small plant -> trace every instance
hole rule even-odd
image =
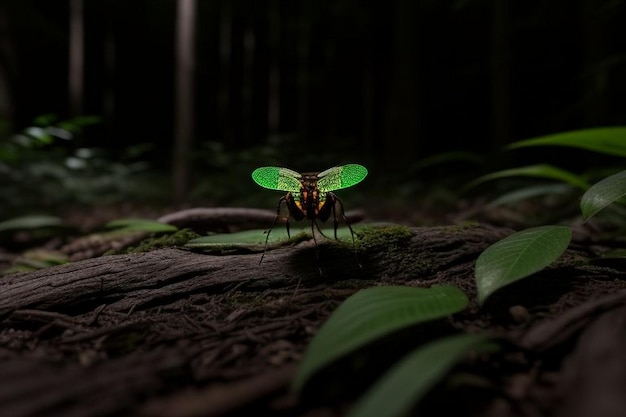
[[[95,148],[77,146],[77,138],[85,128],[99,122],[99,118],[88,116],[65,120],[60,120],[51,114],[36,118],[32,125],[15,134],[0,141],[0,198],[3,202],[0,212],[0,219],[24,213],[49,212],[60,207],[75,204],[89,204],[106,200],[115,201],[122,199],[127,200],[141,196],[147,196],[149,192],[158,193],[153,181],[141,181],[140,174],[146,174],[148,166],[145,162],[136,160],[145,154],[146,147],[132,147],[114,159],[108,152]]]
[[[351,296],[337,308],[321,328],[309,346],[292,386],[297,391],[301,391],[308,380],[317,372],[334,361],[364,346],[397,330],[432,320],[444,318],[467,308],[468,300],[464,293],[455,287],[433,287],[428,289],[407,287],[383,286],[362,290]]]
[[[520,279],[531,275],[549,265],[565,251],[571,238],[571,229],[567,226],[544,226],[521,231],[498,242],[490,247],[481,254],[476,263],[476,280],[479,292],[479,299],[481,303],[496,290]],[[612,175],[590,186],[579,176],[543,164],[541,169],[534,167],[526,167],[498,172],[481,177],[478,181],[502,178],[512,175],[528,175],[561,180],[586,191],[581,198],[580,209],[585,222],[603,209],[616,202],[626,195],[626,170]],[[626,128],[614,127],[583,130],[563,133],[521,141],[510,145],[511,149],[534,146],[557,146],[574,147],[621,157],[626,156]]]
[[[435,286],[427,289],[407,287],[383,286],[361,290],[344,301],[329,317],[310,344],[300,365],[292,386],[294,391],[300,393],[305,390],[306,385],[317,373],[356,352],[400,330],[412,328],[419,333],[419,326],[435,320],[441,320],[466,308],[469,301],[462,291],[452,286]],[[380,377],[376,383],[360,398],[348,413],[350,417],[388,416],[393,417],[404,415],[423,397],[459,362],[470,352],[495,348],[487,337],[474,334],[457,334],[438,339],[410,351]],[[354,379],[354,374],[367,373],[368,364],[355,360],[350,379]]]
[[[501,204],[513,204],[527,198],[542,195],[564,194],[573,190],[582,191],[589,189],[592,176],[588,173],[574,173],[559,167],[544,163],[513,168],[486,174],[467,184],[466,189],[472,188],[485,182],[509,178],[522,177],[557,181],[553,185],[533,184],[523,189],[513,189],[492,202],[492,205]],[[626,127],[618,126],[587,129],[565,132],[518,141],[508,146],[508,150],[531,148],[556,147],[577,149],[588,152],[592,152],[620,158],[626,157]]]
[[[554,262],[566,250],[571,238],[571,229],[566,226],[543,226],[524,230],[514,234],[494,244],[481,253],[476,262],[475,273],[479,303],[483,304],[486,299],[498,289],[538,272]]]
[[[398,287],[379,287],[360,291],[346,300],[331,316],[312,341],[299,368],[292,388],[297,392],[304,391],[309,380],[322,369],[368,345],[385,338],[401,329],[456,313],[466,308],[468,302],[463,293],[455,287],[436,287],[425,289]],[[498,347],[484,335],[460,334],[432,341],[417,348],[399,360],[358,399],[347,415],[351,417],[363,417],[383,415],[394,417],[404,415],[470,351],[490,351]],[[568,247],[572,234],[570,227],[561,225],[549,225],[522,230],[492,245],[483,252],[476,261],[475,276],[478,293],[478,304],[482,306],[487,299],[502,288],[542,270],[559,258]],[[603,209],[626,196],[626,171],[618,172],[590,186],[583,177],[549,165],[535,165],[493,173],[479,179],[472,184],[519,175],[557,180],[584,192],[581,199],[580,210],[585,221]],[[570,132],[520,142],[511,146],[511,149],[528,146],[571,146],[617,156],[626,156],[626,128],[617,127]]]
[[[480,335],[467,333],[450,336],[435,340],[426,344],[404,356],[383,375],[353,406],[347,415],[349,417],[374,417],[383,416],[393,417],[407,415],[415,405],[422,399],[460,362],[470,353],[490,352],[498,348],[487,337]]]

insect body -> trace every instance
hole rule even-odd
[[[319,173],[301,173],[285,168],[269,166],[256,169],[252,174],[253,180],[262,187],[274,190],[287,191],[286,195],[279,200],[277,208],[277,214],[268,231],[265,244],[267,246],[270,232],[280,214],[280,210],[283,203],[287,206],[289,213],[286,224],[288,237],[290,236],[289,227],[289,217],[298,220],[306,219],[311,220],[311,231],[315,242],[314,226],[323,234],[316,223],[317,219],[327,221],[332,214],[334,226],[334,236],[337,240],[338,217],[348,225],[354,242],[354,233],[345,215],[342,201],[332,191],[349,187],[361,182],[366,176],[368,172],[366,168],[357,164],[348,164],[331,168]]]

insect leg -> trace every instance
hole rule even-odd
[[[319,254],[318,246],[315,234],[315,232],[314,228],[316,227],[321,234],[321,231],[318,224],[317,223],[316,219],[311,220],[311,231],[314,243],[315,252],[317,265],[321,277],[322,276],[324,275],[320,265]]]
[[[328,236],[326,236],[320,227],[318,223],[316,223],[316,227],[321,236],[325,237],[325,238],[329,239]]]
[[[343,206],[341,202],[338,198],[333,195],[331,197],[333,201],[332,202],[333,227],[334,227],[334,236],[335,240],[338,240],[337,234],[338,222],[336,212],[336,207],[337,203],[339,203],[341,207],[343,214]],[[349,225],[347,221],[345,222]],[[345,216],[343,216],[344,218],[345,220]]]
[[[320,227],[316,220],[314,220],[315,226],[315,227],[322,237],[328,238],[324,233]],[[312,227],[313,229],[313,226]]]
[[[269,228],[266,233],[266,239],[263,252],[260,260],[259,264],[262,263],[266,250],[268,244],[269,236],[273,227],[275,224],[280,215],[280,209],[283,202],[286,202],[286,196],[284,196],[280,198],[280,199],[277,206],[277,210],[276,215],[273,220]],[[287,229],[289,235],[289,227],[288,218],[287,220]]]
[[[363,268],[361,264],[358,260],[356,246],[355,242],[354,233],[349,221],[345,215],[344,207],[342,202],[339,198],[332,194],[332,196],[338,204],[340,209],[340,215],[341,219],[345,222],[349,229],[351,233],[351,235],[354,251],[355,260],[359,267],[359,268]],[[335,210],[335,206],[333,204],[333,214],[335,222],[335,234],[336,232],[336,223],[337,221],[334,210]]]

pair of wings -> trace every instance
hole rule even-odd
[[[322,192],[328,192],[352,186],[362,181],[366,176],[368,172],[364,166],[357,164],[348,164],[334,167],[333,167],[317,174],[317,187]],[[259,168],[252,172],[252,177],[255,182],[262,187],[275,190],[294,192],[299,192],[301,188],[301,181],[302,175],[295,171],[280,167],[268,166]]]

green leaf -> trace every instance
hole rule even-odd
[[[347,299],[335,310],[321,328],[308,347],[293,384],[294,391],[300,391],[314,374],[334,361],[366,345],[395,331],[420,323],[444,317],[462,310],[467,307],[468,301],[466,295],[456,287],[448,286],[437,286],[426,289],[420,288],[393,286],[382,286],[359,291]]]
[[[509,149],[536,146],[562,146],[578,148],[611,155],[616,156],[626,157],[626,127],[619,126],[613,127],[603,127],[571,131],[538,137],[516,142],[508,146]]]
[[[51,125],[58,121],[58,116],[54,114],[44,114],[36,117],[33,122],[35,126],[41,126],[43,127]]]
[[[114,229],[117,231],[133,232],[166,233],[178,231],[178,227],[171,225],[148,219],[134,218],[127,219],[120,219],[112,221],[106,224],[105,228],[110,229]]]
[[[188,241],[185,246],[192,248],[203,249],[209,249],[247,248],[253,250],[261,250],[264,248],[267,235],[265,230],[260,229],[256,230],[249,230],[233,233],[227,233],[205,236]],[[296,229],[291,228],[291,239],[287,235],[286,228],[282,225],[276,225],[271,232],[268,241],[268,248],[273,248],[312,238],[310,228]],[[342,227],[337,229],[337,236],[339,240],[348,243],[352,243],[352,235],[347,227]],[[324,235],[334,240],[334,230],[331,228],[326,228],[322,230]],[[352,227],[355,232],[364,226],[362,225]]]
[[[518,189],[515,189],[502,195],[488,204],[489,207],[497,207],[503,205],[512,205],[528,199],[543,196],[548,196],[563,195],[570,193],[574,190],[570,185],[561,183],[551,183],[549,184],[535,185]]]
[[[348,413],[346,417],[391,417],[404,416],[437,384],[442,380],[459,361],[471,351],[486,345],[487,338],[483,336],[474,334],[460,334],[431,342],[406,355],[387,372],[362,396]]]
[[[517,177],[532,177],[539,178],[562,181],[574,186],[586,190],[590,185],[580,177],[573,173],[548,164],[541,164],[515,168],[494,172],[480,177],[471,182],[466,188],[470,188],[487,181],[504,178]]]
[[[46,215],[30,215],[15,218],[0,222],[0,232],[7,231],[28,230],[51,227],[63,227],[64,225],[62,220],[58,217]]]
[[[497,242],[485,250],[479,257],[476,263],[475,276],[478,289],[478,297],[481,304],[494,292],[498,289],[541,270],[557,259],[566,249],[571,238],[571,231],[569,227],[563,226],[543,226],[520,231]]]
[[[35,139],[37,143],[41,145],[50,144],[53,140],[52,136],[43,128],[35,126],[32,126],[25,129],[24,133],[31,137]]]
[[[264,247],[266,236],[265,230],[259,229],[255,230],[249,230],[232,233],[223,233],[200,237],[189,241],[184,245],[187,247],[201,249],[218,249],[239,248],[243,247],[260,250]],[[274,247],[283,245],[290,242],[285,229],[281,227],[271,231],[268,241],[268,247]],[[301,238],[303,234],[306,236],[306,232],[302,231],[292,230],[291,235],[291,240],[295,241]]]
[[[586,191],[581,200],[581,209],[584,220],[586,221],[607,206],[626,195],[626,170],[608,177],[595,184]]]
[[[70,261],[68,257],[63,253],[46,249],[34,249],[25,252],[17,259],[12,267],[2,273],[21,272],[47,268],[52,266],[64,264]]]
[[[64,123],[70,123],[75,126],[82,127],[98,124],[102,122],[102,117],[94,115],[84,115],[82,116],[78,116],[68,120],[64,121]]]

